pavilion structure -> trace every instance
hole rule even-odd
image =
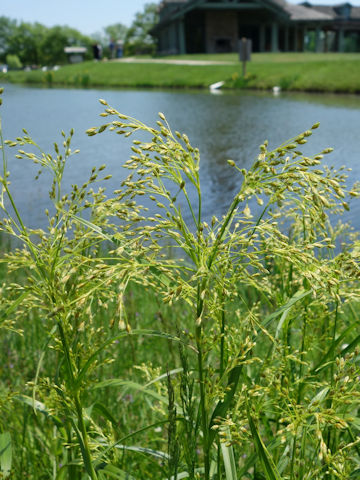
[[[360,8],[347,3],[331,6],[317,5],[307,2],[297,5],[289,3],[284,0],[163,0],[159,7],[159,23],[150,31],[158,40],[158,54],[217,53],[237,51],[239,39],[244,38],[252,39],[252,48],[254,52],[298,52],[308,50],[328,52],[360,51]]]

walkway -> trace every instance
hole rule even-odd
[[[195,65],[199,66],[214,65],[234,65],[235,62],[213,61],[202,60],[170,59],[155,59],[147,58],[149,59],[143,58],[144,59],[133,57],[126,57],[124,58],[111,60],[113,61],[123,63],[142,63],[163,64],[186,65]]]

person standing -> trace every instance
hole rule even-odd
[[[115,43],[113,39],[111,39],[109,45],[110,54],[110,58],[113,59],[115,55]]]
[[[116,58],[122,58],[123,56],[123,42],[121,40],[117,40],[116,45]]]

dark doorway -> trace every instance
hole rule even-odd
[[[232,43],[231,38],[216,38],[215,41],[215,53],[227,53],[232,52]]]
[[[205,42],[205,20],[204,13],[196,10],[191,12],[186,16],[185,23],[186,49],[186,53],[203,53],[206,51]]]
[[[257,25],[239,25],[239,39],[244,38],[251,39],[252,41],[252,51],[254,52],[258,52],[260,51],[259,26]]]

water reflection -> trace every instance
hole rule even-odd
[[[277,97],[265,92],[239,92],[214,95],[204,92],[106,90],[40,89],[7,85],[2,110],[4,130],[6,138],[15,138],[25,126],[44,149],[52,149],[52,142],[61,140],[60,131],[75,127],[74,148],[81,148],[81,154],[74,159],[67,172],[65,178],[68,188],[74,183],[83,183],[93,165],[107,164],[113,178],[108,185],[109,190],[116,189],[128,172],[119,167],[129,157],[131,141],[107,133],[89,138],[84,133],[86,129],[102,122],[97,115],[102,111],[97,98],[106,98],[109,103],[120,110],[153,125],[157,119],[157,112],[164,112],[174,130],[187,133],[193,145],[201,148],[201,178],[205,203],[205,216],[221,215],[231,202],[232,196],[238,191],[241,179],[227,164],[227,159],[233,159],[240,165],[248,169],[257,154],[259,145],[267,138],[273,148],[284,141],[309,128],[314,122],[321,121],[321,127],[305,146],[304,153],[313,154],[330,145],[336,150],[326,161],[338,167],[343,164],[353,167],[351,176],[354,181],[360,179],[359,151],[360,97],[351,96],[280,93]],[[12,159],[10,165],[12,176],[12,187],[27,221],[34,225],[44,224],[43,212],[48,203],[46,175],[37,182],[32,181],[37,170],[24,160]],[[347,218],[351,218],[355,227],[360,228],[360,210],[353,200],[352,210]]]

